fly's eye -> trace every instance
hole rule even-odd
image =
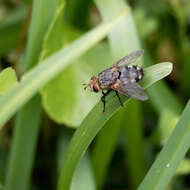
[[[93,85],[93,90],[94,92],[98,92],[99,91],[99,87],[97,85]]]

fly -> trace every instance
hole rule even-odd
[[[92,76],[90,80],[89,84],[85,85],[85,91],[87,87],[89,87],[95,92],[97,92],[102,91],[102,95],[101,100],[103,104],[103,112],[105,112],[106,101],[106,97],[111,91],[115,91],[117,97],[122,107],[123,107],[123,104],[119,95],[119,93],[134,99],[141,100],[143,101],[148,99],[148,97],[145,92],[143,88],[137,83],[142,80],[144,76],[144,72],[142,68],[134,65],[128,65],[131,63],[136,61],[144,52],[143,50],[137,50],[124,57],[118,61],[111,67],[98,74],[98,76]]]

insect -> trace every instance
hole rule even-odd
[[[111,91],[115,91],[117,97],[122,107],[123,107],[123,103],[120,98],[119,93],[134,99],[141,100],[143,101],[148,99],[148,97],[144,91],[144,89],[137,83],[142,80],[144,76],[144,72],[142,68],[134,65],[128,65],[131,63],[136,61],[144,52],[143,50],[137,50],[124,57],[118,61],[111,67],[98,74],[98,76],[92,76],[89,83],[84,87],[85,91],[87,87],[90,87],[93,91],[97,93],[97,92],[102,91],[102,95],[101,100],[103,104],[103,112],[105,112],[106,101],[106,97]]]

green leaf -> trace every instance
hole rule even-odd
[[[101,100],[89,113],[75,133],[67,150],[64,161],[62,166],[61,173],[58,183],[58,190],[69,190],[70,185],[72,177],[78,163],[92,141],[99,131],[104,125],[111,117],[120,107],[120,105],[113,94],[107,98],[107,110],[106,114],[102,114],[102,104]],[[144,84],[147,86],[142,86],[146,88],[149,87],[149,83],[146,81],[150,81],[150,78],[155,82],[168,75],[172,70],[172,64],[170,63],[161,63],[163,64],[158,64],[158,66],[153,66],[145,69],[145,73]],[[157,74],[151,75],[151,72],[155,70],[152,68],[158,69],[158,76]],[[122,96],[122,100],[125,102],[130,99],[125,96]],[[160,70],[164,71],[166,72],[160,72],[162,71]],[[149,74],[149,70],[151,71]],[[148,77],[146,77],[147,74]]]
[[[166,144],[166,143],[168,139],[175,127],[179,119],[179,117],[170,110],[168,110],[167,109],[162,112],[160,117],[159,120],[159,126],[158,126],[160,134],[160,140],[163,145]],[[190,160],[188,159],[183,159],[179,165],[175,173],[175,175],[185,175],[189,173],[190,173]]]
[[[29,188],[31,173],[32,168],[34,159],[35,150],[37,139],[38,136],[41,116],[41,110],[40,97],[38,96],[34,96],[29,103],[25,104],[23,108],[19,112],[16,118],[16,124],[14,130],[14,136],[12,144],[12,148],[10,156],[10,161],[8,167],[7,175],[6,179],[5,190],[10,190],[14,189],[25,190]]]
[[[0,95],[4,94],[6,92],[15,85],[17,84],[17,79],[16,75],[15,70],[10,67],[8,68],[7,68],[2,71],[1,70],[0,77]]]
[[[164,110],[163,111],[160,116],[159,121],[158,127],[160,132],[160,140],[162,144],[164,144],[168,141],[167,140],[172,132],[177,123],[179,119],[179,117],[174,113],[170,111],[172,110],[166,110],[168,109]]]
[[[24,66],[26,70],[30,69],[32,67],[36,64],[38,63],[39,56],[41,52],[43,42],[44,38],[44,34],[46,33],[47,29],[50,25],[51,21],[52,20],[54,16],[58,5],[60,0],[55,0],[53,1],[49,0],[45,3],[41,0],[36,0],[35,3],[33,3],[32,13],[33,17],[32,15],[29,31],[29,37],[26,48],[26,56],[24,62]]]
[[[63,13],[65,4],[64,1],[57,9],[55,12],[54,20],[53,18],[50,26],[51,27],[49,27],[44,39],[43,44],[43,50],[40,57],[40,62],[41,62],[46,58],[57,51],[57,50],[61,49],[64,45],[64,39],[65,41],[64,32],[63,17]]]
[[[147,169],[145,154],[145,141],[143,137],[143,117],[142,112],[143,112],[140,106],[141,105],[140,103],[142,102],[138,102],[134,100],[131,100],[127,106],[127,108],[123,114],[123,120],[122,124],[124,128],[123,130],[125,134],[125,139],[126,143],[124,145],[126,149],[125,151],[126,159],[127,170],[129,177],[130,181],[129,183],[133,189],[136,189],[142,180],[146,173]]]
[[[78,166],[73,177],[72,184],[70,190],[82,190],[86,189],[91,190],[95,190],[96,188],[95,182],[93,174],[93,171],[91,165],[90,158],[88,154],[86,154],[81,161]]]
[[[182,160],[184,157],[190,146],[190,116],[189,118],[190,112],[190,101],[189,101],[186,106],[182,114],[178,123],[175,128],[164,147],[155,161],[152,166],[148,173],[139,187],[138,190],[148,190],[146,189],[160,190],[165,189],[166,186],[173,175],[174,175],[177,168],[179,164]]]
[[[110,118],[101,131],[96,139],[95,144],[93,148],[92,157],[92,161],[94,173],[96,179],[97,189],[102,189],[102,187],[104,183],[108,172],[107,171],[109,167],[109,165],[111,161],[112,156],[117,145],[117,143],[120,132],[122,126],[121,123],[123,115],[124,110],[120,110],[119,112],[112,116],[114,117]],[[103,151],[103,148],[102,147],[106,147]]]
[[[148,86],[150,86],[154,83],[160,79],[160,76],[168,76],[165,73],[170,70],[171,72],[172,68],[172,64],[168,62],[166,62],[162,63],[156,64],[150,67],[148,67],[148,73],[146,67],[144,70],[147,80],[143,80],[142,82],[144,86],[150,85]]]
[[[98,42],[102,39],[125,17],[127,10],[124,10],[115,18],[110,21],[102,23],[102,24],[81,37],[75,41],[65,48],[61,50],[44,60],[43,63],[37,66],[29,72],[25,74],[21,82],[14,88],[13,88],[3,96],[0,100],[0,126],[2,126],[11,116],[39,90],[42,86],[46,84],[58,74],[62,70],[68,66],[70,62],[80,56],[90,48],[94,46]]]
[[[77,167],[77,168],[74,174],[70,190],[82,190],[86,189],[91,190],[95,190],[95,182],[93,174],[93,171],[91,166],[89,154],[87,153],[81,161]],[[65,129],[63,127],[59,134],[57,150],[57,158],[58,171],[60,170],[62,161],[63,161],[65,154],[66,150],[70,140],[70,136]]]

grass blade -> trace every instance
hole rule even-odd
[[[11,158],[9,163],[7,176],[6,179],[5,190],[19,189],[20,190],[26,189],[29,187],[29,183],[31,172],[31,170],[33,163],[35,148],[34,148],[36,144],[37,140],[37,135],[39,131],[40,120],[41,114],[41,107],[40,98],[39,96],[35,96],[30,102],[26,104],[23,108],[18,114],[16,121],[16,124],[14,132],[14,136],[12,144],[12,148],[10,158]]]
[[[103,38],[123,19],[126,14],[127,10],[125,10],[114,19],[108,22],[102,24],[75,41],[70,45],[54,54],[50,57],[45,60],[39,65],[37,66],[24,76],[22,81],[7,93],[0,99],[0,127],[23,105],[45,84],[51,80],[57,74],[63,69],[73,60],[81,55],[90,48]]]
[[[89,153],[87,152],[77,167],[73,176],[73,178],[70,190],[82,190],[86,189],[91,190],[95,190],[96,188],[93,172],[91,165]],[[58,143],[57,150],[57,165],[58,171],[60,171],[61,165],[65,155],[66,150],[71,138],[71,134],[69,134],[66,128],[62,128],[59,133]]]
[[[52,19],[53,19],[59,0],[50,1],[52,0],[45,1],[47,2],[35,0],[33,4],[32,12],[32,16],[29,31],[29,37],[26,49],[26,55],[24,65],[27,70],[37,64],[42,47],[44,36],[45,32],[46,34],[47,29],[50,25]]]
[[[181,162],[190,146],[190,117],[189,119],[190,111],[190,101],[189,101],[186,106],[181,116],[179,121],[169,139],[167,143],[162,150],[154,163],[143,181],[139,187],[138,190],[145,190],[149,189],[154,190],[161,190],[165,188],[175,171],[180,162]]]
[[[101,131],[96,139],[96,142],[94,148],[93,146],[92,159],[92,163],[94,171],[94,174],[96,179],[97,189],[102,189],[106,176],[109,165],[111,161],[112,156],[117,145],[117,141],[120,133],[121,127],[122,126],[120,120],[121,122],[123,114],[123,110],[121,110],[113,116],[105,125],[103,129]],[[102,150],[102,147],[105,146],[106,146],[106,150],[105,148],[103,152]]]
[[[83,121],[81,125],[77,130],[72,139],[66,154],[65,157],[62,168],[58,183],[58,190],[69,190],[72,177],[75,169],[78,163],[92,141],[99,131],[104,125],[111,117],[120,107],[120,104],[115,99],[115,95],[114,97],[113,95],[108,97],[107,102],[107,110],[106,114],[102,114],[102,103],[101,101],[94,107]],[[156,81],[161,79],[166,76],[171,72],[172,68],[172,64],[170,63],[163,63],[145,69],[144,87],[146,88],[149,87],[149,83],[146,81],[149,81],[152,85],[152,81],[150,81],[150,78],[152,78],[153,82],[157,82]],[[151,73],[149,73],[149,69],[151,72],[154,67],[158,69],[159,76],[155,75],[151,77]],[[122,96],[122,100],[126,102],[128,98],[124,96]],[[165,72],[160,72],[159,70],[165,70]],[[146,75],[150,77],[148,79]],[[91,125],[88,124],[91,123]]]
[[[130,182],[129,182],[132,188],[132,189],[136,189],[144,177],[146,173],[147,169],[145,154],[145,141],[143,137],[143,128],[142,123],[143,125],[142,119],[143,121],[142,111],[140,106],[141,102],[139,102],[132,100],[134,101],[130,101],[124,113],[125,117],[123,117],[123,127],[124,127],[123,131],[125,134],[125,138],[126,142],[124,145],[126,149],[125,153],[126,155],[126,163],[128,170],[128,172],[127,170],[129,176]]]

